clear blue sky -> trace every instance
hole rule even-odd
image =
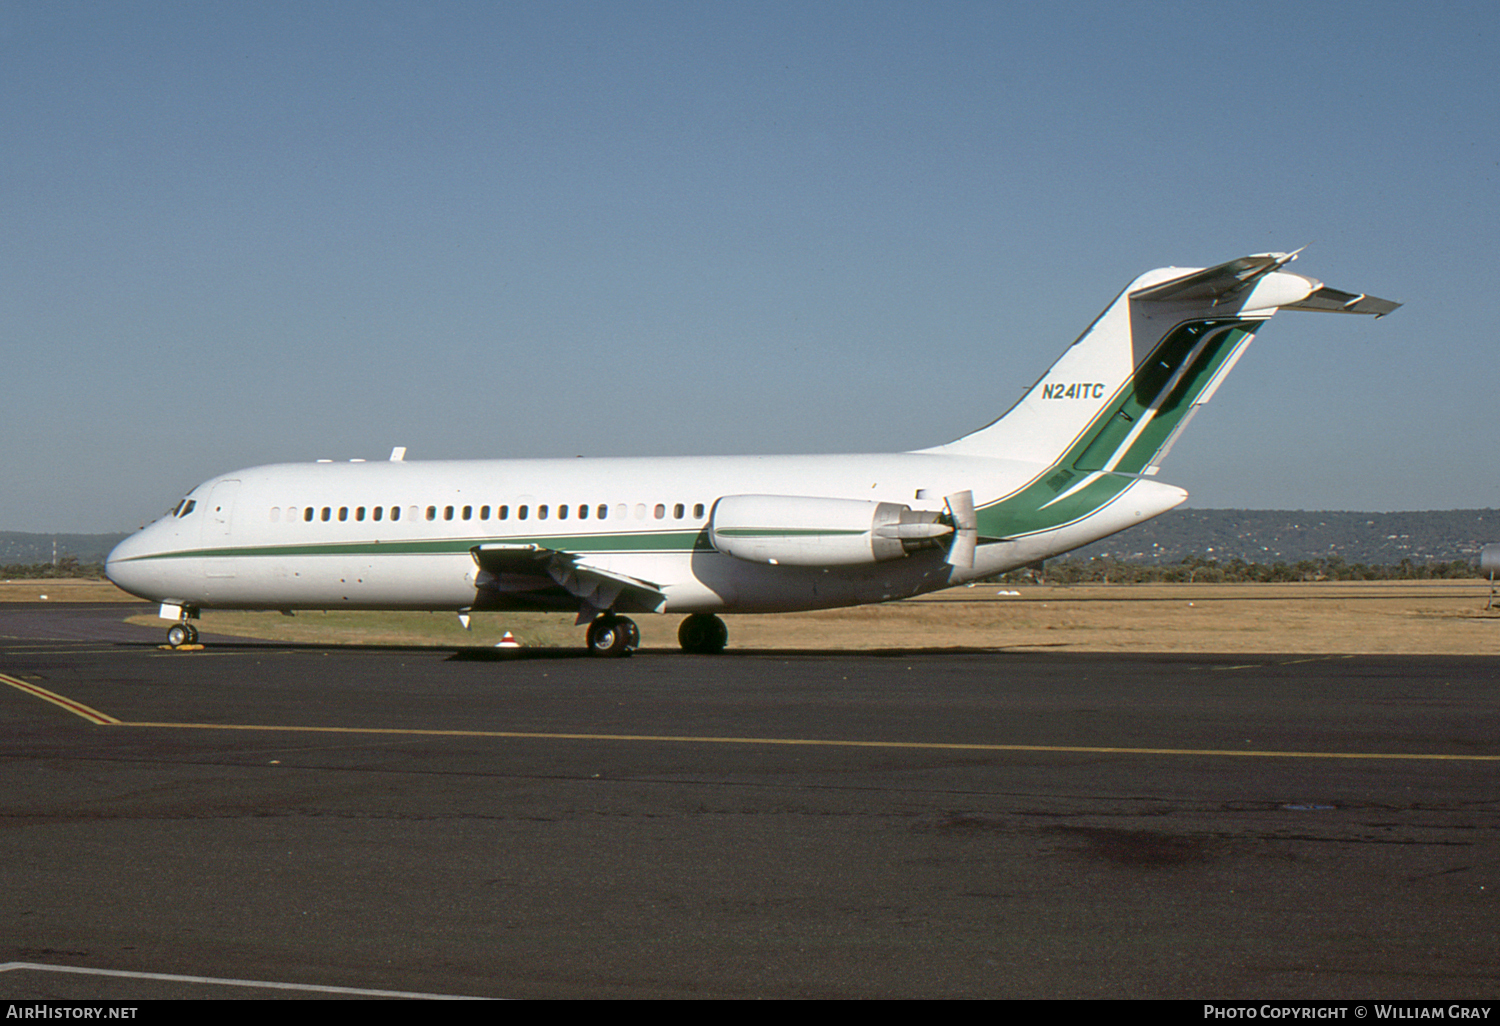
[[[1017,397],[1135,274],[1160,265],[1202,266],[1254,252],[1309,246],[1295,270],[1407,304],[1388,319],[1278,314],[1179,444],[1161,474],[1203,507],[1393,510],[1498,506],[1494,245],[1500,238],[1500,9],[1485,3],[753,3],[371,3],[46,3],[0,3],[0,351],[4,351],[0,529],[124,531],[158,514],[198,481],[243,465],[322,458],[381,457],[403,444],[412,458],[905,450],[945,442],[990,420]]]

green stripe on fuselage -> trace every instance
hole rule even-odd
[[[191,558],[434,555],[467,554],[473,546],[486,544],[529,545],[577,553],[648,553],[682,552],[709,547],[705,530],[548,536],[489,536],[419,540],[381,540],[365,539],[345,542],[327,541],[276,545],[205,548],[156,553],[135,557],[128,561]]]

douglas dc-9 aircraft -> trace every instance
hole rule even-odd
[[[728,638],[718,612],[780,612],[873,603],[913,596],[1017,568],[1103,538],[1177,507],[1188,493],[1154,479],[1161,461],[1197,408],[1208,401],[1263,323],[1280,308],[1385,315],[1400,304],[1339,291],[1283,269],[1297,255],[1268,252],[1204,269],[1159,268],[1137,278],[1005,415],[969,435],[933,448],[896,454],[442,461],[406,461],[400,448],[387,461],[267,465],[215,477],[193,489],[172,511],[119,544],[107,559],[107,576],[125,591],[158,602],[173,646],[196,642],[194,620],[202,609],[361,609],[455,611],[467,626],[471,610],[575,610],[593,654],[623,656],[639,645],[639,630],[626,613],[686,613],[678,638],[688,652],[719,652]]]

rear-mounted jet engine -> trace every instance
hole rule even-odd
[[[710,542],[717,551],[751,562],[798,566],[849,566],[897,559],[922,549],[940,548],[955,529],[950,519],[939,511],[916,510],[896,503],[833,498],[767,495],[737,495],[722,497],[715,505],[709,527]]]

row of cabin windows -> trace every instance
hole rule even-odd
[[[617,519],[627,519],[632,509],[625,503],[609,504],[602,503],[592,507],[587,504],[549,506],[544,504],[494,507],[495,520],[510,520],[513,512],[515,520],[546,520],[554,516],[559,520],[578,519],[608,520],[612,514]],[[283,513],[289,522],[301,518],[304,522],[355,521],[400,521],[404,514],[401,506],[347,507],[286,507]],[[476,507],[467,505],[461,507],[449,506],[406,507],[405,515],[408,520],[491,520],[492,506],[486,505]],[[643,502],[634,505],[635,519],[668,520],[669,506],[661,502],[649,507]],[[681,502],[670,506],[671,519],[680,520],[687,518],[687,506]],[[704,503],[692,505],[692,519],[701,520],[705,514]],[[283,510],[279,507],[271,507],[270,520],[275,523],[282,518]]]

